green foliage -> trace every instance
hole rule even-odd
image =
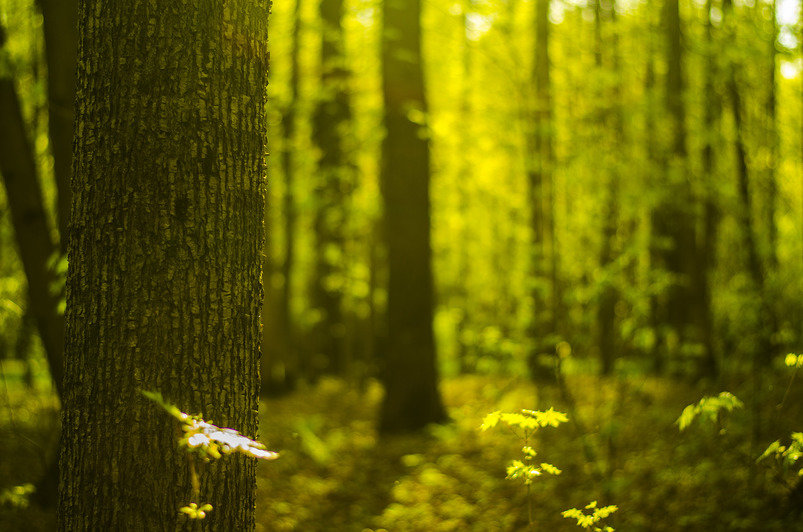
[[[512,429],[524,442],[522,449],[523,460],[514,460],[507,466],[507,478],[511,480],[522,479],[526,485],[531,484],[533,480],[544,473],[558,476],[562,471],[549,463],[536,464],[534,461],[537,454],[530,444],[530,438],[537,429],[547,427],[556,427],[561,423],[568,421],[566,414],[558,412],[551,408],[546,411],[523,410],[519,413],[504,413],[499,410],[486,415],[481,426],[481,430],[485,431],[496,426],[500,421]],[[523,429],[523,434],[516,433],[515,429]]]
[[[563,517],[577,520],[577,525],[584,529],[592,530],[595,532],[614,532],[614,528],[607,526],[602,527],[598,526],[599,522],[605,519],[618,510],[617,506],[613,505],[602,507],[597,507],[597,501],[593,501],[584,507],[587,510],[591,510],[591,514],[587,514],[581,510],[574,508],[562,512]]]
[[[68,257],[55,251],[48,260],[47,265],[48,269],[52,272],[53,277],[48,288],[51,294],[59,297],[57,311],[63,315],[66,308],[66,295],[65,290],[66,278],[68,267]]]
[[[698,417],[703,418],[706,422],[715,423],[719,421],[722,412],[731,412],[735,409],[743,407],[743,403],[736,397],[728,392],[721,392],[717,397],[704,397],[696,404],[690,404],[685,408],[676,422],[682,432]]]
[[[803,367],[803,354],[790,353],[786,355],[784,362],[787,367],[791,367],[798,368]]]
[[[238,431],[228,428],[221,428],[204,420],[198,415],[190,415],[183,412],[176,406],[166,401],[159,392],[141,391],[142,395],[154,402],[161,407],[181,424],[182,434],[178,439],[179,447],[184,449],[192,456],[198,456],[204,461],[210,461],[232,453],[240,453],[257,459],[270,460],[278,458],[278,453],[268,450],[264,444],[241,435]],[[208,503],[201,505],[194,502],[180,508],[180,512],[185,514],[191,519],[204,519],[207,512],[212,511],[212,506]],[[200,489],[198,475],[194,461],[190,460],[190,469],[194,495],[198,498]]]
[[[481,426],[481,430],[485,431],[496,426],[501,421],[511,427],[521,428],[526,431],[530,431],[549,426],[556,427],[561,423],[568,421],[568,417],[563,413],[554,411],[551,407],[548,411],[544,411],[522,410],[521,413],[504,413],[500,411],[496,411],[486,415]]]
[[[211,511],[213,508],[211,504],[205,504],[199,507],[196,503],[191,503],[188,505],[180,508],[179,511],[187,515],[191,519],[204,519],[206,515],[206,512]]]
[[[180,446],[200,455],[204,460],[218,459],[223,455],[238,452],[245,455],[260,459],[271,460],[278,458],[278,453],[268,451],[264,444],[241,435],[238,431],[228,428],[221,428],[209,422],[204,421],[201,416],[184,414],[175,406],[166,402],[159,393],[142,391],[143,395],[160,405],[163,409],[180,422],[183,433],[182,437],[178,440]]]
[[[773,459],[775,463],[783,473],[788,473],[791,471],[797,470],[796,476],[803,476],[803,469],[799,468],[798,462],[803,455],[803,432],[796,432],[791,434],[791,439],[788,445],[781,445],[779,439],[770,444],[758,459],[757,463],[769,459]]]
[[[35,491],[35,486],[31,483],[16,486],[0,491],[0,506],[9,506],[19,508],[27,508],[30,503],[30,497]]]
[[[530,489],[534,479],[545,473],[555,476],[561,474],[561,470],[551,464],[543,462],[539,464],[535,462],[537,453],[531,444],[531,438],[538,429],[546,427],[556,427],[560,424],[568,421],[566,414],[556,411],[551,407],[546,411],[539,411],[523,409],[520,413],[504,413],[500,411],[495,411],[485,416],[480,427],[482,431],[486,431],[496,426],[501,422],[513,431],[523,442],[522,453],[522,459],[513,459],[506,468],[506,478],[510,480],[522,480],[527,489],[528,519],[531,527],[533,523],[533,501]]]

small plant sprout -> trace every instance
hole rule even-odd
[[[545,473],[558,476],[562,471],[550,463],[538,463],[534,460],[538,454],[532,446],[531,438],[538,429],[548,427],[556,427],[560,424],[568,421],[566,414],[550,409],[546,411],[523,410],[519,413],[505,413],[498,411],[486,415],[481,426],[481,430],[485,431],[494,427],[501,421],[523,442],[522,459],[511,461],[507,468],[507,479],[523,481],[527,491],[528,521],[531,528],[533,527],[533,503],[531,495],[531,485],[534,479]]]
[[[721,392],[718,396],[712,397],[703,397],[698,403],[687,405],[676,422],[680,431],[684,431],[698,416],[709,422],[719,425],[721,418],[722,412],[731,412],[735,409],[743,407],[743,402],[729,392]]]
[[[803,367],[803,354],[788,353],[784,360],[785,365],[790,368],[794,368],[781,402],[778,406],[779,409],[784,405],[794,382],[796,376],[800,368]]]
[[[165,401],[160,393],[143,391],[142,395],[159,405],[169,414],[181,423],[182,434],[178,439],[179,447],[186,450],[188,457],[193,493],[196,501],[200,494],[200,481],[195,461],[196,457],[205,462],[220,458],[224,455],[239,453],[258,459],[271,460],[278,458],[278,453],[267,450],[265,445],[249,438],[230,428],[221,428],[204,420],[199,415],[190,415],[180,411],[178,407]],[[196,502],[192,502],[180,508],[180,512],[185,514],[191,519],[204,519],[207,513],[213,509],[211,503],[200,504]]]
[[[792,489],[792,483],[787,482],[790,472],[799,477],[803,477],[803,469],[797,465],[803,456],[803,432],[796,432],[791,435],[791,442],[787,445],[783,445],[777,440],[772,443],[768,447],[756,461],[759,462],[770,459],[774,460],[774,465],[779,478],[790,489]]]
[[[599,521],[602,521],[618,510],[618,506],[612,505],[601,507],[597,507],[597,501],[593,501],[585,506],[585,510],[590,510],[592,513],[585,513],[584,511],[574,508],[562,512],[563,518],[576,519],[578,527],[596,532],[614,532],[614,528],[610,526],[601,526]]]

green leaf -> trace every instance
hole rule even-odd
[[[562,471],[556,467],[548,463],[541,463],[541,469],[547,473],[554,475],[559,475],[563,472]]]
[[[485,416],[482,423],[481,428],[482,431],[485,431],[496,426],[500,419],[501,411],[495,411]]]

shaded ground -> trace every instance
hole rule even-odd
[[[722,420],[721,428],[698,422],[681,435],[674,423],[684,406],[699,399],[704,392],[669,380],[652,378],[606,379],[580,375],[568,378],[578,408],[571,412],[557,389],[543,389],[540,394],[527,382],[508,378],[466,377],[448,380],[441,386],[454,423],[416,436],[379,440],[373,428],[382,388],[374,382],[361,391],[339,380],[325,379],[313,388],[262,404],[260,439],[282,454],[280,459],[260,465],[257,517],[259,531],[356,531],[385,529],[402,531],[523,530],[527,525],[527,506],[524,485],[504,479],[507,462],[521,456],[521,442],[501,425],[485,433],[478,430],[484,415],[494,410],[515,411],[526,408],[567,410],[589,433],[582,436],[574,422],[544,429],[535,444],[539,459],[563,469],[562,475],[537,477],[532,485],[534,519],[540,530],[577,530],[560,512],[596,500],[621,507],[609,523],[621,531],[733,530],[802,531],[801,519],[788,517],[785,487],[773,470],[754,461],[770,441],[803,428],[800,387],[793,387],[782,408],[776,408],[787,385],[788,374],[780,375],[765,397],[762,420],[765,433],[751,449],[749,407]],[[45,466],[56,435],[57,405],[45,381],[27,393],[12,368],[4,365],[6,378],[0,389],[0,490],[34,481]],[[35,506],[20,508],[0,506],[0,530],[54,530],[53,515]],[[725,388],[740,396],[739,382]]]

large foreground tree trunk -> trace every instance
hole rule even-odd
[[[429,179],[429,143],[422,125],[426,115],[420,44],[420,0],[398,0],[384,3],[382,53],[386,135],[382,147],[382,170],[381,177],[389,271],[387,316],[388,332],[384,378],[386,393],[381,414],[380,431],[395,432],[419,429],[430,423],[441,421],[446,418],[437,386],[438,382],[433,331],[433,281],[431,266]]]
[[[261,266],[265,180],[265,89],[267,78],[267,1],[243,0],[134,0],[116,3],[82,0],[79,15],[79,46],[72,220],[67,288],[65,379],[59,520],[60,530],[174,530],[186,526],[177,508],[193,500],[186,455],[176,445],[175,421],[139,395],[138,390],[157,390],[184,411],[200,413],[217,424],[233,427],[252,437],[256,431]],[[214,530],[249,530],[254,528],[255,465],[246,458],[229,456],[202,469],[199,502],[215,506],[198,528]]]

